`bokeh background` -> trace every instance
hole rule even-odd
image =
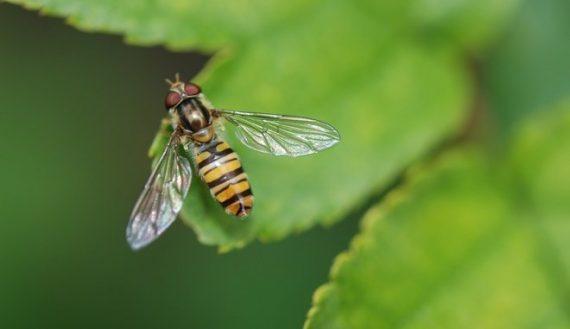
[[[159,242],[138,253],[133,253],[126,244],[124,232],[128,217],[149,173],[148,148],[164,115],[163,100],[166,86],[163,79],[179,71],[185,78],[195,75],[208,58],[207,54],[175,54],[160,48],[148,48],[124,45],[120,37],[97,34],[85,34],[67,25],[60,19],[45,17],[2,2],[0,9],[0,123],[2,134],[0,224],[0,328],[264,328],[270,323],[273,328],[297,328],[302,325],[314,290],[326,280],[331,261],[346,245],[357,229],[357,217],[329,229],[318,228],[280,242],[264,245],[255,243],[242,250],[220,255],[216,249],[199,244],[192,230],[178,220]]]
[[[148,147],[163,116],[164,79],[179,71],[184,77],[194,76],[208,60],[209,54],[169,52],[159,47],[140,47],[125,44],[120,37],[79,32],[59,19],[47,17],[4,3],[0,3],[0,249],[0,328],[300,328],[310,307],[313,291],[326,281],[334,256],[346,249],[364,210],[357,210],[345,220],[329,228],[318,227],[270,244],[253,243],[245,248],[224,254],[200,244],[191,230],[178,220],[160,239],[142,252],[133,253],[126,244],[124,231],[131,209],[149,173]],[[501,108],[488,130],[499,129],[505,134],[524,113],[547,107],[570,91],[569,7],[562,0],[524,1],[499,40],[475,61],[481,71],[483,91],[490,107]]]

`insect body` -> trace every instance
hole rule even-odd
[[[241,163],[237,155],[225,141],[216,138],[211,141],[195,148],[195,161],[199,174],[203,181],[209,187],[211,194],[225,209],[226,213],[241,217],[247,216],[251,211],[253,204],[253,196],[247,175],[242,168]]]
[[[244,171],[238,156],[222,138],[216,129],[223,120],[235,125],[237,138],[247,146],[258,151],[279,156],[283,155],[295,157],[315,153],[336,144],[340,139],[338,132],[329,124],[312,119],[301,117],[215,109],[202,93],[200,87],[195,84],[181,82],[178,77],[174,83],[169,81],[170,89],[165,99],[165,106],[169,114],[167,119],[172,130],[170,138],[162,154],[159,158],[133,210],[126,232],[127,239],[132,249],[140,249],[154,240],[170,226],[181,209],[190,186],[192,173],[191,159],[201,179],[208,187],[211,194],[230,216],[245,217],[252,211],[254,198],[248,177]]]

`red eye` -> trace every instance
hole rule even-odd
[[[168,109],[173,107],[180,102],[181,98],[181,96],[179,93],[175,92],[169,92],[166,97],[165,100],[165,107]]]
[[[187,83],[184,89],[186,94],[190,96],[196,95],[200,93],[201,91],[200,87],[198,85],[191,83]]]

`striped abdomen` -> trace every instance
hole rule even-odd
[[[254,199],[246,173],[244,172],[239,159],[237,155],[226,142],[214,138],[211,142],[197,147],[194,154],[199,175],[209,188],[212,196],[224,207],[226,213],[241,217],[248,215],[251,211]]]

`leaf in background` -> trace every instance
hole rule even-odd
[[[470,84],[462,64],[462,46],[472,42],[474,47],[496,34],[494,30],[513,8],[513,1],[498,5],[486,0],[487,6],[481,6],[477,1],[463,2],[459,7],[450,2],[306,1],[155,1],[100,0],[96,1],[59,0],[10,0],[50,13],[67,16],[70,22],[82,29],[124,33],[128,41],[140,44],[162,44],[178,49],[220,50],[200,78],[206,93],[217,107],[230,109],[303,115],[326,121],[337,127],[344,139],[337,146],[320,154],[299,159],[274,158],[247,150],[231,137],[230,142],[239,153],[251,179],[256,200],[252,216],[245,222],[228,217],[211,199],[201,184],[194,184],[183,211],[183,219],[194,228],[202,242],[228,249],[241,246],[254,239],[273,240],[306,229],[318,223],[330,224],[360,204],[369,195],[380,188],[405,166],[418,159],[444,138],[456,130],[470,102]],[[470,29],[426,38],[425,31],[452,30],[456,20],[487,26],[483,29]]]
[[[565,328],[570,326],[568,305],[570,288],[570,206],[570,173],[567,169],[570,162],[570,102],[551,115],[528,123],[516,137],[513,157],[504,162],[508,179],[495,159],[463,153],[452,153],[439,160],[429,173],[424,168],[404,190],[393,193],[385,204],[373,208],[363,220],[362,231],[353,241],[349,251],[338,256],[331,272],[331,281],[317,290],[305,328],[430,328],[510,328],[533,327]]]
[[[517,132],[511,159],[516,177],[515,183],[525,194],[521,196],[529,205],[531,212],[527,215],[536,219],[537,228],[544,230],[545,239],[549,240],[548,249],[544,250],[544,260],[554,262],[558,256],[561,263],[560,280],[566,282],[560,288],[565,287],[566,300],[570,301],[570,183],[570,97],[564,102],[550,110],[535,116],[519,128]]]
[[[498,36],[497,31],[501,31],[510,20],[506,19],[518,4],[519,0],[504,0],[499,2],[492,0],[468,1],[430,0],[428,1],[419,1],[414,11],[414,16],[424,35],[436,39],[449,39],[456,45],[469,51],[471,55],[477,55],[483,48],[496,41]]]
[[[570,20],[567,15],[570,11],[570,2],[566,0],[556,0],[530,1],[524,2],[510,31],[504,36],[504,40],[492,51],[488,55],[487,65],[485,69],[485,83],[495,114],[499,120],[504,135],[508,136],[510,129],[520,120],[530,115],[535,111],[551,109],[562,98],[570,95],[570,43],[568,39],[570,35]]]
[[[294,78],[321,67],[343,67],[343,62],[363,40],[352,40],[357,44],[340,47],[335,55],[319,59],[318,55],[308,57],[286,50],[295,45],[280,42],[263,49],[256,47],[258,54],[249,54],[226,74],[219,74],[218,85],[215,78],[208,79],[208,86],[216,86],[212,98],[217,99],[217,92],[228,94],[230,99],[239,99],[241,94],[249,93],[250,97],[238,102],[219,102],[222,108],[230,108],[305,115],[332,123],[340,132],[343,140],[332,148],[317,155],[294,159],[273,157],[252,152],[234,139],[232,145],[236,148],[251,179],[254,192],[257,196],[253,214],[247,222],[229,220],[220,207],[208,197],[203,198],[208,209],[200,209],[201,203],[191,201],[198,193],[193,193],[186,204],[189,223],[194,226],[203,242],[230,247],[238,246],[258,236],[263,240],[281,238],[293,231],[304,230],[317,222],[330,223],[339,218],[361,202],[365,196],[387,183],[402,167],[418,158],[445,136],[452,133],[466,107],[466,82],[450,53],[436,53],[411,45],[396,45],[390,49],[375,50],[377,55],[356,61],[361,68],[344,72],[339,69],[307,75],[307,80],[297,82]],[[248,92],[248,86],[254,85],[259,76],[281,76],[275,70],[279,61],[287,61],[291,78],[285,78],[276,85],[267,85]],[[335,44],[339,39],[340,31],[331,33],[326,43]],[[308,40],[305,50],[315,44],[314,40]],[[314,50],[317,54],[323,47],[316,45]],[[195,190],[204,188],[196,183]],[[277,57],[271,54],[276,51],[281,54]],[[319,26],[325,23],[314,21]],[[362,77],[353,73],[360,72]]]

